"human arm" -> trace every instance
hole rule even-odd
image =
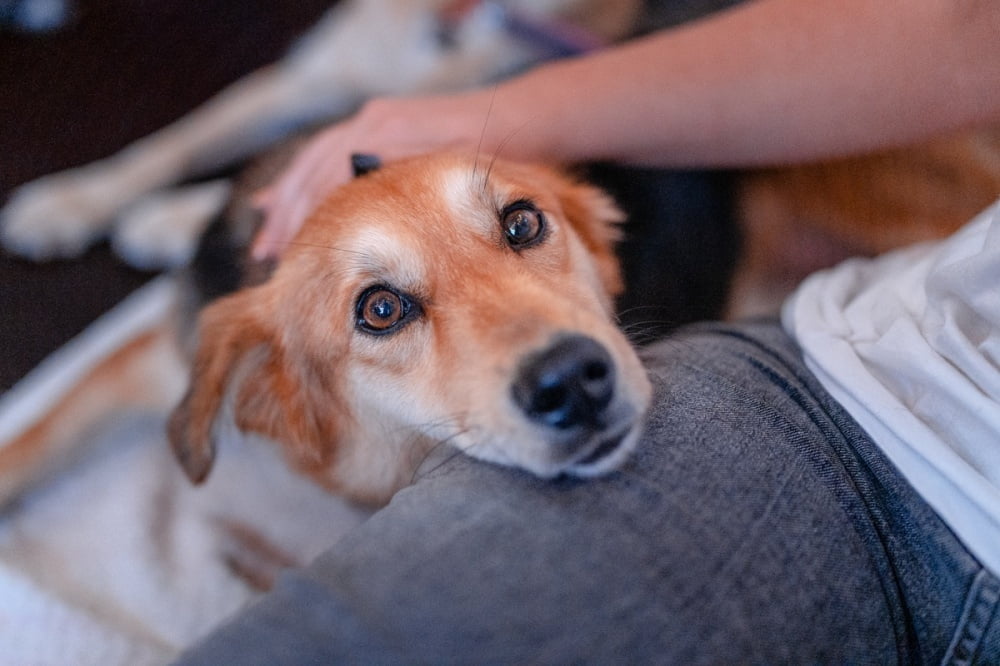
[[[702,20],[583,58],[552,63],[495,87],[451,96],[374,100],[352,119],[321,132],[270,191],[265,203],[270,211],[257,253],[275,253],[327,190],[349,178],[349,153],[370,152],[389,160],[444,147],[476,150],[488,156],[502,149],[506,157],[564,162],[604,159],[658,166],[746,166],[807,161],[907,143],[936,133],[1000,118],[1000,5],[982,0],[922,0],[904,3],[863,0],[805,3],[794,0],[759,0]]]

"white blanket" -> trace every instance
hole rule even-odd
[[[301,562],[309,561],[367,515],[289,473],[271,443],[236,437],[232,446],[223,447],[207,484],[192,488],[173,459],[164,432],[166,409],[112,411],[101,427],[87,434],[79,449],[87,453],[58,476],[31,490],[0,515],[0,665],[162,664],[250,601],[256,593],[228,566],[234,541],[220,526],[236,517]],[[161,322],[173,312],[174,286],[170,278],[161,278],[140,290],[55,354],[0,400],[0,447],[47,410],[93,366],[129,340]]]

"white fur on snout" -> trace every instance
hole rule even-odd
[[[605,344],[614,362],[614,391],[611,401],[602,414],[605,427],[588,432],[584,430],[569,433],[534,422],[510,398],[505,406],[512,426],[509,435],[470,451],[470,455],[499,463],[521,467],[543,478],[550,478],[561,474],[589,478],[604,475],[618,468],[634,450],[641,435],[650,398],[650,387],[644,372],[629,348],[624,358]],[[582,463],[604,443],[613,439],[619,440],[617,446],[592,463]]]
[[[547,478],[563,474],[585,477],[598,476],[617,468],[635,447],[640,435],[651,392],[647,377],[632,347],[604,314],[596,299],[579,296],[566,303],[556,299],[548,309],[533,310],[525,304],[539,301],[515,290],[498,306],[512,311],[506,327],[485,340],[470,344],[468,339],[454,344],[457,353],[465,354],[442,400],[449,403],[464,402],[471,434],[455,441],[468,455],[494,463],[523,468],[536,475]],[[516,405],[511,392],[525,358],[550,347],[561,337],[582,335],[592,338],[607,351],[613,364],[614,394],[604,414],[607,426],[595,432],[580,431],[576,436],[589,441],[567,441],[567,433],[533,421]],[[578,464],[610,438],[621,438],[617,449],[594,463],[584,465]],[[552,297],[545,286],[532,284],[527,290],[539,290]]]

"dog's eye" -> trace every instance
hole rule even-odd
[[[545,230],[545,216],[529,201],[519,201],[506,207],[501,214],[501,226],[507,242],[512,248],[521,249],[530,246],[542,240]]]
[[[356,311],[357,317],[357,326],[363,331],[373,334],[385,334],[393,332],[412,318],[416,310],[414,304],[409,298],[386,286],[374,286],[365,291],[358,300]]]

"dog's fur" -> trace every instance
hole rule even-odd
[[[354,182],[319,209],[290,250],[273,280],[220,301],[205,313],[190,391],[171,421],[171,441],[188,479],[167,458],[167,445],[157,438],[104,457],[82,451],[108,411],[145,403],[162,411],[181,398],[186,367],[173,327],[180,318],[134,339],[84,376],[53,408],[0,449],[0,504],[8,508],[5,525],[17,537],[2,544],[0,558],[71,601],[172,650],[191,642],[273,580],[282,567],[305,563],[416,475],[422,461],[442,450],[459,451],[545,476],[600,474],[620,463],[634,444],[649,390],[632,351],[610,323],[611,302],[621,285],[611,248],[616,210],[595,190],[540,167],[474,161],[448,155],[392,166]],[[337,115],[371,94],[457,87],[538,57],[501,35],[483,40],[484,14],[471,13],[424,61],[407,51],[437,27],[426,12],[437,3],[357,0],[336,11],[287,61],[249,77],[188,119],[97,165],[25,186],[3,212],[5,241],[37,257],[75,252],[119,217],[118,247],[140,264],[165,245],[183,259],[203,220],[225,197],[229,186],[214,184],[158,196],[153,191],[188,174],[210,154],[242,155],[267,141],[258,131],[320,103]],[[735,314],[767,310],[805,273],[851,253],[873,253],[906,241],[937,237],[976,212],[1000,191],[997,135],[988,133],[902,153],[743,176],[739,199],[747,243],[731,309]],[[571,424],[538,397],[539,367],[560,370],[598,358],[609,370],[615,395],[599,418]],[[413,300],[406,324],[390,335],[377,336],[358,328],[358,300],[374,286],[392,287]],[[543,243],[517,251],[504,243],[499,219],[511,199],[534,201],[552,225]],[[627,32],[632,3],[564,2],[526,4],[534,10],[605,5],[615,15],[602,31],[586,18],[581,23],[613,39]],[[665,263],[648,239],[665,228],[656,205],[639,240],[652,261],[629,263],[633,271]],[[121,521],[124,505],[139,532],[107,528],[109,518]],[[387,62],[390,72],[366,70],[364,81],[346,67]],[[683,249],[682,256],[695,264],[721,260]],[[128,559],[137,543],[153,550],[151,559]],[[392,29],[399,38],[372,40],[372,32]],[[74,461],[74,473],[40,485]],[[188,235],[172,233],[183,221],[192,221]],[[401,46],[394,61],[383,45]],[[225,590],[207,600],[204,588]],[[230,422],[252,434],[236,436]]]
[[[8,248],[34,258],[73,256],[113,228],[113,244],[131,264],[148,267],[187,262],[206,223],[227,199],[228,184],[220,181],[163,189],[196,173],[249,156],[292,127],[346,114],[372,95],[455,89],[494,78],[548,56],[504,31],[490,3],[457,3],[447,0],[341,0],[284,60],[242,79],[184,119],[100,162],[40,179],[17,190],[0,213],[0,236]],[[737,207],[746,243],[728,307],[730,317],[773,312],[784,297],[805,274],[855,254],[869,254],[910,242],[942,237],[995,197],[1000,189],[1000,152],[995,128],[877,155],[741,175]],[[634,32],[637,24],[648,30],[734,3],[730,0],[705,0],[683,8],[666,5],[641,12],[641,1],[609,2],[602,0],[509,1],[500,4],[547,19],[567,20],[610,42]],[[462,13],[445,9],[463,4],[475,7]],[[664,224],[658,219],[648,226],[655,230]]]
[[[775,313],[786,295],[808,274],[853,256],[871,256],[910,244],[943,238],[959,228],[1000,196],[1000,127],[988,126],[916,145],[865,155],[788,168],[770,169],[741,174],[736,197],[737,215],[744,239],[742,254],[729,297],[730,318]]]
[[[539,56],[499,30],[483,6],[457,16],[446,41],[427,38],[442,28],[438,15],[445,1],[385,0],[378,2],[342,2],[287,59],[240,82],[188,118],[103,162],[24,186],[3,211],[3,233],[10,244],[36,256],[75,252],[104,228],[109,218],[121,214],[156,224],[122,225],[118,239],[141,238],[136,247],[177,248],[184,257],[205,216],[218,207],[229,188],[211,184],[160,197],[149,193],[184,176],[213,156],[240,157],[268,139],[266,128],[310,116],[322,106],[322,115],[343,113],[371,94],[460,87],[532,61]],[[997,134],[989,132],[907,151],[801,168],[775,170],[742,176],[739,202],[747,243],[729,307],[732,316],[773,311],[780,299],[806,273],[850,254],[879,252],[900,242],[939,237],[995,197],[1000,183]],[[570,19],[610,40],[630,32],[639,3],[609,3],[596,0],[554,0],[510,6]],[[51,436],[43,447],[26,444],[22,437],[4,454],[40,474],[63,454]],[[8,497],[17,494],[17,483],[5,490]],[[876,221],[878,225],[858,226],[859,219]],[[666,226],[657,219],[651,229]],[[956,188],[968,195],[955,197]]]
[[[170,440],[190,480],[201,483],[212,466],[219,414],[284,446],[291,467],[352,501],[378,505],[409,480],[431,448],[443,442],[475,456],[551,477],[563,473],[589,477],[615,468],[635,444],[650,391],[632,348],[613,323],[615,298],[623,287],[614,247],[622,214],[606,193],[547,167],[494,160],[482,164],[450,153],[391,164],[336,191],[303,226],[272,276],[259,268],[247,282],[263,282],[215,301],[201,313],[190,389],[170,422]],[[10,500],[71,457],[73,443],[109,408],[162,405],[177,396],[176,368],[190,343],[180,316],[163,329],[139,336],[94,370],[48,414],[0,449],[0,503]],[[374,286],[394,291],[406,299],[414,321],[392,334],[369,333],[358,323],[360,298]],[[505,245],[501,220],[507,206],[530,211],[544,221],[542,236],[524,249]],[[607,404],[586,402],[586,418],[572,412],[590,388],[561,383],[563,373],[572,381],[580,363],[602,375],[586,380],[609,392]],[[531,405],[537,391],[548,391],[550,405],[542,410]],[[583,462],[599,448],[605,456]]]
[[[169,419],[169,440],[181,466],[166,464],[166,441],[142,441],[113,452],[81,451],[92,433],[108,428],[108,412],[152,400],[155,406],[179,397],[177,373],[183,369],[172,318],[120,348],[86,376],[55,407],[0,450],[0,486],[16,536],[0,543],[0,562],[14,563],[72,600],[175,649],[200,635],[270,582],[281,568],[306,562],[418,475],[422,464],[462,453],[546,477],[603,475],[621,465],[638,441],[651,389],[635,352],[614,324],[613,302],[622,285],[614,248],[622,213],[603,192],[550,168],[441,153],[393,164],[356,179],[332,194],[308,220],[268,280],[212,302],[201,314],[188,392]],[[405,317],[381,333],[363,322],[391,311],[363,306],[374,289],[406,298]],[[504,229],[514,221],[537,223],[540,233],[521,245],[509,241]],[[135,574],[134,551],[133,529],[150,537],[138,541],[150,578]],[[42,481],[76,458],[75,473]],[[120,525],[112,535],[102,535],[109,519]],[[134,377],[134,384],[108,381],[108,377]],[[128,590],[116,573],[130,570]],[[223,592],[205,599],[201,586]],[[122,524],[123,504],[134,517]]]
[[[211,465],[212,428],[231,384],[232,414],[240,429],[256,431],[281,443],[292,466],[335,492],[359,501],[381,503],[408,480],[431,448],[445,441],[473,456],[523,468],[541,476],[598,474],[616,466],[636,441],[650,391],[633,350],[611,322],[613,299],[622,286],[612,246],[620,214],[605,194],[540,167],[496,161],[480,165],[452,154],[397,163],[361,178],[334,194],[305,224],[270,281],[212,304],[204,313],[191,390],[171,421],[171,440],[190,478],[201,481]],[[558,373],[582,371],[588,363],[599,376],[607,371],[611,401],[553,425],[552,414],[534,414],[517,391],[577,392],[581,387],[561,383]],[[397,331],[381,335],[358,324],[360,301],[373,287],[402,295],[412,310]],[[538,243],[518,250],[504,241],[502,212],[513,204],[540,210],[546,224]],[[571,408],[572,395],[553,396],[552,413]],[[586,459],[603,445],[607,457]],[[528,378],[538,365],[546,366],[540,377]]]

